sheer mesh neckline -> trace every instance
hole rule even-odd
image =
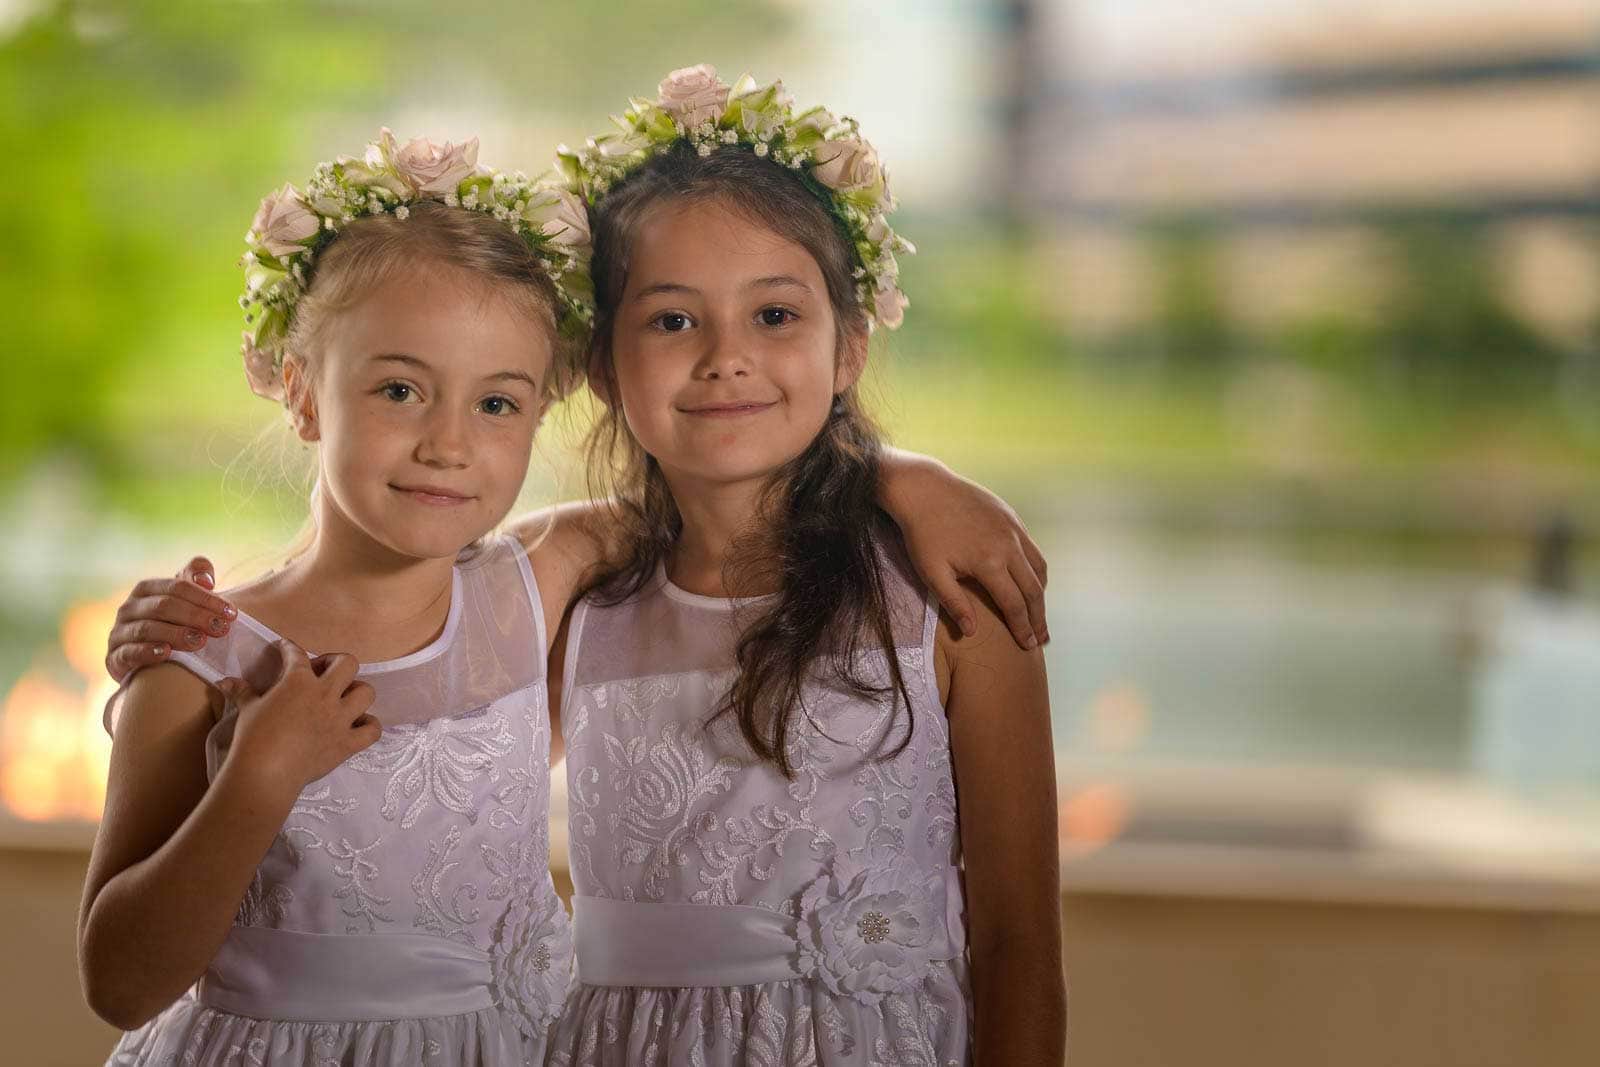
[[[729,611],[775,601],[780,594],[775,593],[749,597],[719,597],[693,593],[675,584],[668,578],[664,561],[657,563],[656,580],[657,586],[664,595],[673,600],[686,605],[710,610]]]
[[[461,568],[459,563],[452,567],[452,579],[449,610],[445,624],[439,635],[422,648],[402,656],[387,660],[360,664],[358,676],[383,674],[423,664],[439,656],[451,643],[457,630],[462,607]],[[260,620],[241,610],[237,614],[237,621],[243,623],[260,637],[269,643],[287,639]],[[320,653],[304,648],[307,657],[314,657]]]

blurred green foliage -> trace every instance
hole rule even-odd
[[[275,458],[235,462],[277,414],[242,387],[235,348],[241,236],[259,198],[287,179],[302,180],[315,159],[359,147],[379,125],[417,116],[511,117],[517,129],[581,136],[669,67],[709,59],[727,71],[764,68],[805,29],[799,9],[780,0],[641,0],[611,14],[577,0],[440,7],[417,0],[276,3],[50,2],[0,32],[0,133],[13,152],[7,195],[0,199],[0,312],[6,320],[0,382],[0,493],[46,459],[67,456],[106,509],[171,524],[217,495],[225,473],[246,485],[244,508],[277,514],[294,503],[250,494],[251,481],[270,482]],[[1147,274],[1148,314],[1122,330],[1095,336],[1067,318],[1061,280],[1042,267],[1029,233],[989,228],[982,218],[910,214],[902,227],[922,248],[904,267],[914,306],[904,330],[882,339],[891,422],[903,443],[936,451],[982,477],[1039,483],[1066,469],[1110,470],[1161,479],[1196,471],[1251,478],[1259,460],[1242,429],[1232,383],[1263,364],[1287,364],[1339,390],[1332,446],[1348,449],[1344,470],[1380,464],[1404,471],[1471,453],[1489,425],[1499,449],[1568,470],[1600,459],[1595,399],[1600,388],[1600,322],[1587,346],[1543,338],[1504,301],[1494,242],[1481,227],[1417,224],[1380,235],[1395,279],[1375,313],[1354,313],[1330,297],[1324,309],[1266,330],[1236,322],[1224,284],[1227,232],[1197,223],[1156,224],[1138,235]],[[537,170],[549,156],[547,146],[498,162]]]
[[[146,483],[155,464],[177,477],[191,461],[215,475],[202,451],[208,432],[260,420],[259,404],[237,385],[237,259],[256,200],[288,178],[300,183],[322,151],[357,150],[395,107],[515,112],[524,99],[544,113],[572,116],[572,132],[591,129],[620,102],[614,86],[647,93],[667,65],[748,52],[747,40],[784,31],[790,18],[779,5],[752,0],[644,0],[614,18],[597,18],[583,0],[521,5],[457,5],[446,11],[422,1],[225,3],[134,1],[49,3],[0,34],[0,134],[11,147],[8,190],[0,202],[0,310],[7,324],[0,383],[0,486],[50,452],[68,452],[109,489]],[[509,163],[538,170],[543,156]]]

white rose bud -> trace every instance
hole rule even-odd
[[[271,352],[256,347],[250,332],[246,330],[243,334],[242,355],[248,385],[255,394],[264,398],[281,401],[283,396],[281,375]]]
[[[250,228],[271,255],[280,256],[303,251],[303,242],[318,233],[319,223],[315,214],[309,210],[292,184],[288,184],[262,200]]]
[[[877,322],[889,330],[897,329],[903,322],[905,308],[909,305],[909,300],[892,280],[885,280],[883,287],[876,289],[873,295],[873,315]]]
[[[813,149],[814,165],[811,172],[819,182],[838,192],[867,192],[881,198],[885,191],[883,170],[874,149],[866,142],[853,138],[822,142]]]
[[[839,124],[839,119],[823,107],[815,107],[797,117],[792,127],[795,138],[801,140],[820,139]]]
[[[706,63],[673,71],[659,84],[658,104],[685,129],[692,129],[705,121],[719,121],[728,104],[729,87],[718,78],[714,67]]]
[[[555,243],[569,250],[588,249],[591,237],[585,205],[579,197],[567,190],[554,190],[549,197],[528,205],[524,217]]]

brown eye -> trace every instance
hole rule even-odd
[[[685,314],[674,312],[668,312],[657,317],[654,322],[659,328],[666,332],[681,332],[689,327],[691,321]]]
[[[786,308],[778,307],[769,307],[761,310],[759,317],[762,324],[771,327],[782,327],[795,319],[794,314]]]

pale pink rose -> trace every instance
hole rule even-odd
[[[479,144],[477,137],[460,145],[448,143],[440,146],[424,138],[416,138],[394,153],[393,162],[396,172],[413,185],[420,194],[443,194],[456,192],[460,182],[475,173]]]
[[[903,322],[905,308],[909,306],[909,300],[891,279],[886,279],[882,287],[878,288],[873,295],[873,315],[878,323],[888,329],[897,329]]]
[[[275,257],[304,251],[303,242],[317,233],[320,223],[315,214],[307,208],[298,191],[289,183],[263,200],[251,224],[251,230],[265,249]]]
[[[684,128],[691,129],[706,121],[718,121],[728,105],[729,87],[718,78],[714,67],[708,64],[672,71],[659,85],[658,104]]]
[[[868,191],[881,196],[885,191],[883,170],[875,150],[869,144],[854,137],[820,143],[813,151],[815,162],[811,173],[821,183],[836,191],[843,192]]]
[[[243,333],[242,355],[247,381],[252,391],[258,396],[280,402],[283,398],[282,378],[273,355],[269,351],[255,347],[249,330]]]
[[[570,250],[586,250],[591,242],[587,211],[582,200],[568,190],[554,190],[547,199],[528,205],[525,216],[530,222],[538,225],[542,232],[558,245]]]

